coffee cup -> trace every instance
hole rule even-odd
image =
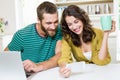
[[[101,16],[100,19],[101,24],[103,32],[104,31],[106,31],[111,30],[112,24],[112,19],[110,15],[103,15],[105,16]]]

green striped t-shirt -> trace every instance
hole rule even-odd
[[[36,29],[35,25],[37,24],[32,24],[30,25],[29,25],[26,27],[20,30],[15,33],[12,40],[8,46],[8,49],[12,51],[19,51],[21,52],[21,56],[23,61],[27,59],[28,59],[36,63],[41,62],[42,62],[49,59],[50,58],[55,55],[55,50],[56,42],[59,40],[61,40],[62,36],[60,28],[60,26],[58,26],[58,29],[55,36],[53,37],[47,36],[49,37],[44,38],[39,35],[38,34],[36,30]]]

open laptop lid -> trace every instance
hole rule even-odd
[[[3,51],[5,52],[0,52],[0,80],[27,80],[26,77],[25,72],[23,67],[21,58],[20,53],[21,52],[9,51]]]

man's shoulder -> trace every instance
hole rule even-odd
[[[61,37],[62,35],[61,27],[62,26],[58,25],[57,32],[56,31],[56,36],[57,36]]]
[[[30,24],[25,27],[21,29],[19,30],[21,31],[25,31],[23,30],[27,31],[25,30],[30,30],[34,28],[35,27],[35,23],[31,24]]]
[[[61,33],[61,26],[59,24],[57,30],[58,34]]]
[[[30,32],[35,28],[35,24],[31,24],[29,25],[28,25],[25,27],[17,31],[19,33],[23,33]]]
[[[17,31],[14,35],[15,36],[20,36],[18,37],[22,36],[20,37],[27,35],[25,36],[32,34],[32,32],[36,31],[34,30],[35,26],[35,24],[31,24],[29,25],[28,25],[25,27]]]

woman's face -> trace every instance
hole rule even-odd
[[[82,21],[78,19],[73,16],[66,16],[66,18],[65,19],[68,26],[70,30],[76,34],[78,34],[78,35],[82,33],[83,29],[83,25]]]

